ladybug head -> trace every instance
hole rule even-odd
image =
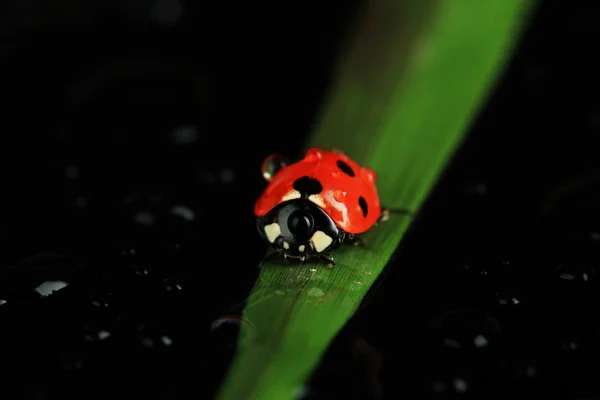
[[[301,198],[280,203],[265,215],[257,219],[257,225],[260,235],[274,248],[287,257],[303,260],[320,255],[339,246],[345,236],[345,232],[339,228],[324,210],[317,205],[307,199]]]

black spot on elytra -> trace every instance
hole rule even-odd
[[[367,216],[368,212],[368,206],[366,201],[361,195],[358,200],[360,208],[362,209],[363,215],[365,217]]]
[[[353,177],[356,175],[355,174],[352,168],[342,160],[338,160],[337,163],[338,168],[343,172],[351,177]]]
[[[307,197],[314,194],[318,194],[322,192],[323,188],[319,181],[316,179],[305,176],[303,177],[299,178],[293,183],[293,188],[302,194],[303,197]]]

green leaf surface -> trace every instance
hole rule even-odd
[[[382,203],[387,207],[419,210],[456,149],[510,54],[520,31],[523,20],[533,3],[521,0],[468,0],[452,1],[422,0],[418,2],[383,0],[372,0],[367,3],[362,20],[342,60],[321,117],[308,145],[327,149],[341,148],[352,158],[378,172],[377,184]],[[246,305],[244,316],[256,328],[242,327],[236,356],[219,394],[222,400],[254,399],[283,400],[295,398],[335,336],[351,317],[396,248],[411,221],[411,217],[393,216],[390,220],[376,227],[365,236],[366,248],[344,246],[334,253],[337,269],[313,263],[292,267],[279,260],[264,265]]]

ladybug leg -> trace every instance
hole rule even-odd
[[[332,268],[336,268],[336,264],[331,256],[327,254],[320,254],[319,257],[319,259],[323,262],[327,264]]]
[[[408,215],[412,216],[413,212],[410,211],[405,209],[393,209],[383,207],[381,215],[377,223],[388,221],[391,215],[391,214],[404,215]]]
[[[274,260],[281,257],[281,254],[278,252],[276,251],[264,257],[260,262],[258,266],[259,269],[262,268],[263,264],[267,263],[266,262]]]
[[[348,235],[345,240],[344,242],[346,243],[354,246],[365,247],[365,242],[363,238],[361,236],[357,235]]]

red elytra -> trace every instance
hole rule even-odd
[[[287,200],[294,191],[293,185],[296,180],[305,177],[318,180],[323,189],[320,193],[309,197],[311,201],[320,206],[341,229],[350,234],[358,234],[366,232],[379,220],[382,210],[378,193],[376,187],[376,174],[372,169],[361,166],[346,155],[335,151],[327,151],[317,148],[310,148],[302,160],[282,168],[271,177],[267,187],[255,203],[254,212],[257,217],[262,217],[279,204]],[[263,165],[263,175],[265,166],[266,161]]]

